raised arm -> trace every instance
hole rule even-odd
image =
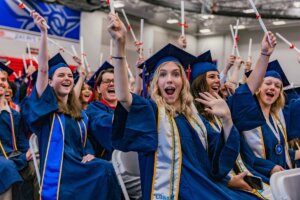
[[[270,57],[272,54],[277,43],[276,37],[270,32],[268,32],[272,44],[269,44],[267,34],[264,35],[261,45],[261,52],[254,69],[249,77],[247,81],[249,89],[251,90],[252,94],[254,94],[261,84],[265,75],[270,58]]]
[[[230,57],[228,59],[227,64],[223,70],[221,71],[220,75],[220,79],[221,85],[224,85],[226,81],[228,72],[233,65],[236,58],[234,55],[230,55]]]
[[[238,84],[239,76],[241,66],[243,63],[243,62],[242,58],[239,57],[235,59],[234,64],[232,68],[233,68],[233,70],[232,74],[230,78],[230,82],[234,83],[237,88]]]
[[[86,76],[87,76],[85,67],[83,67],[81,61],[78,57],[74,57],[73,59],[78,63],[79,67],[79,78],[77,82],[74,87],[74,93],[76,98],[79,98],[80,96],[82,86],[86,78]]]
[[[136,64],[136,69],[135,78],[136,76],[135,84],[134,93],[138,95],[140,95],[142,90],[143,81],[141,77],[140,78],[140,73],[142,73],[142,69],[138,68],[138,66],[144,62],[144,58],[139,56],[137,61]]]
[[[118,15],[110,13],[108,16],[108,28],[107,28],[112,38],[115,45],[115,55],[112,56],[114,67],[115,65],[114,73],[115,89],[116,95],[118,100],[128,112],[132,103],[132,97],[129,90],[128,85],[128,76],[126,62],[126,53],[125,49],[126,39],[126,29],[124,25],[120,19],[119,19]]]
[[[40,45],[38,57],[38,63],[39,63],[37,79],[36,84],[36,88],[38,96],[39,97],[42,95],[48,84],[48,72],[49,68],[48,63],[48,44],[47,40],[48,36],[47,27],[42,23],[46,20],[36,12],[32,10],[31,15],[34,20],[35,24],[37,25],[41,32]]]

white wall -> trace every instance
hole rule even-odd
[[[107,13],[99,12],[88,13],[82,12],[81,19],[81,34],[84,38],[85,42],[85,51],[92,69],[94,70],[98,68],[100,63],[100,53],[103,53],[103,60],[109,59],[109,52],[110,36],[106,30],[107,24],[106,19]],[[222,69],[226,63],[226,59],[230,55],[232,47],[232,40],[229,34],[224,35],[202,36],[197,38],[191,35],[187,35],[188,46],[187,51],[197,56],[207,50],[211,50],[213,58],[217,60],[219,68]],[[180,34],[179,32],[168,30],[155,25],[149,24],[145,21],[144,36],[144,47],[145,57],[148,57],[149,48],[154,53],[169,42],[175,43]],[[300,64],[297,63],[297,59],[295,51],[289,49],[283,42],[278,39],[278,44],[274,54],[271,59],[278,59],[282,65],[286,74],[290,81],[296,84],[300,84],[300,80],[298,77],[300,74]],[[247,30],[239,31],[240,38],[239,45],[240,53],[242,57],[246,58],[248,53],[248,45],[250,36],[253,40],[252,53],[254,62],[260,51],[260,44],[263,34],[260,29],[252,31]],[[0,55],[7,56],[21,57],[26,51],[26,42],[19,40],[4,39],[0,37]],[[294,43],[300,48],[300,32],[299,28],[295,27],[294,28],[274,29],[274,32],[279,32]],[[133,72],[135,71],[135,63],[137,55],[132,37],[128,32],[127,39],[127,58]],[[65,48],[71,50],[72,43],[79,54],[80,50],[78,41],[55,39]],[[30,34],[25,34],[32,47],[38,48],[38,42],[39,34],[28,33]],[[130,18],[129,19],[137,37],[139,39],[140,21]],[[54,55],[58,50],[57,46],[51,45],[49,47],[51,55]],[[71,57],[64,52],[64,58],[71,64],[75,64]]]
[[[300,65],[297,61],[297,55],[296,51],[292,50],[281,40],[277,37],[278,43],[272,56],[271,55],[271,60],[278,59],[286,75],[290,82],[299,85],[300,83]],[[241,31],[240,37],[240,41],[239,46],[241,54],[246,57],[248,53],[248,49],[249,37],[253,38],[253,46],[252,50],[253,60],[255,62],[260,52],[260,45],[263,35],[263,33],[259,30],[256,31]],[[297,27],[291,27],[287,28],[270,29],[274,34],[277,32],[279,33],[296,45],[300,49],[300,29]]]

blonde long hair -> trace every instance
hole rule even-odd
[[[280,92],[278,97],[275,101],[271,106],[270,113],[271,113],[277,116],[279,111],[284,107],[285,103],[285,97],[283,89],[283,85],[281,85]],[[260,98],[260,89],[257,89],[259,90],[255,93],[259,100]]]
[[[178,112],[182,114],[188,119],[195,119],[193,116],[192,108],[193,104],[193,98],[191,94],[190,93],[190,85],[185,73],[184,68],[179,63],[173,62],[174,63],[179,67],[182,81],[182,90],[181,90],[179,95],[180,105],[179,110],[175,110],[175,109],[172,105],[168,104],[162,96],[160,91],[158,87],[158,84],[159,72],[161,68],[162,67],[169,63],[170,62],[165,62],[158,67],[154,74],[153,79],[150,85],[150,91],[152,100],[153,100],[158,104],[164,106],[167,112],[169,112],[172,117],[174,117],[176,112]]]

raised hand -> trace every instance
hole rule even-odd
[[[228,106],[225,100],[220,97],[216,92],[214,95],[214,96],[207,92],[203,92],[205,93],[199,93],[200,97],[201,98],[196,98],[195,100],[206,106],[205,111],[209,112],[209,113],[220,117],[221,118],[226,119],[231,118],[231,114]]]
[[[126,41],[126,35],[127,31],[125,26],[123,22],[122,22],[117,14],[110,13],[107,18],[108,22],[108,24],[107,29],[111,36],[114,40],[115,41],[122,43],[125,43]]]
[[[273,33],[272,32],[268,32],[268,36],[269,34],[271,45],[269,42],[267,34],[265,34],[261,43],[261,52],[263,55],[270,56],[273,52],[275,48],[275,47],[277,44],[277,40]]]
[[[42,23],[45,22],[46,22],[44,18],[38,13],[34,11],[33,10],[30,14],[32,17],[34,21],[34,22],[40,30],[42,32],[46,32],[47,30],[46,23]]]
[[[183,35],[182,35],[178,38],[177,42],[179,47],[183,49],[185,49],[187,46],[187,41],[185,36]]]

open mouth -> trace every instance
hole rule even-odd
[[[71,85],[71,83],[62,83],[62,86],[65,87],[70,87]]]
[[[115,94],[115,89],[108,89],[108,93],[113,94]]]
[[[164,89],[167,95],[173,95],[175,92],[175,87],[169,86],[168,87]]]
[[[267,92],[266,95],[267,96],[271,98],[275,96],[274,93],[270,92]]]

